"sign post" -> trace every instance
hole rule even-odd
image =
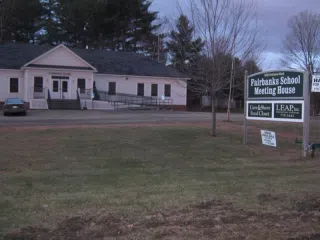
[[[304,113],[303,132],[303,157],[306,158],[308,153],[309,143],[309,134],[310,128],[309,130],[310,116],[310,91],[309,83],[312,76],[312,75],[308,70],[304,75],[304,80],[305,78],[304,85],[304,100],[305,104]]]
[[[301,71],[289,70],[277,70],[275,71],[267,71],[249,75],[245,80],[245,98],[244,143],[245,145],[247,142],[247,120],[258,120],[284,122],[304,122],[304,157],[306,154],[305,150],[308,146],[309,136],[309,112],[310,110],[309,75]],[[276,141],[267,143],[267,138],[274,139],[275,141],[275,133],[263,130],[261,132],[262,140],[266,142],[264,144],[276,147]],[[320,90],[320,80],[316,78],[312,81],[316,89],[318,81]]]
[[[243,141],[244,145],[247,145],[247,116],[246,118],[247,111],[247,100],[248,96],[247,87],[247,76],[248,72],[246,69],[244,79],[244,116],[245,114],[244,121],[244,132]]]

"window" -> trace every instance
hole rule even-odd
[[[64,93],[67,92],[68,92],[68,81],[62,81],[62,89]]]
[[[171,97],[171,85],[167,84],[165,84],[165,90],[164,88],[165,96],[166,97]]]
[[[144,96],[144,84],[142,83],[138,83],[137,88],[137,95],[140,96]]]
[[[59,81],[58,80],[54,80],[53,83],[53,92],[58,92],[59,90]]]
[[[24,104],[24,102],[19,98],[8,98],[5,103],[8,104]]]
[[[85,93],[86,85],[86,80],[84,79],[78,79],[77,82],[77,89],[80,89],[80,93]]]
[[[151,87],[151,96],[155,97],[158,96],[158,85],[156,84],[152,84]]]
[[[38,92],[42,93],[43,91],[43,77],[34,77],[34,92]]]
[[[108,87],[109,91],[109,95],[115,95],[116,93],[116,83],[114,82],[109,82],[109,89]]]
[[[10,78],[10,93],[18,93],[19,91],[19,79],[17,78]]]

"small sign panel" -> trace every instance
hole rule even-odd
[[[316,74],[318,75],[313,75],[312,82],[312,87],[311,91],[314,92],[320,92],[320,74]]]
[[[275,147],[277,146],[276,140],[276,136],[275,132],[265,130],[261,130],[261,132],[262,144],[265,145]]]
[[[301,103],[275,103],[274,106],[274,118],[277,119],[289,119],[302,120],[303,112],[303,104]]]
[[[272,118],[272,103],[248,103],[248,117],[251,118]]]

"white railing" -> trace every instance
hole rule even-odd
[[[30,102],[30,109],[48,109],[48,107],[47,100],[45,99],[31,99]]]
[[[91,99],[92,89],[82,89],[82,90],[79,88],[77,89],[80,99]]]
[[[84,108],[91,110],[114,110],[114,106],[110,103],[104,101],[90,100],[84,99],[82,99],[80,100],[81,104],[81,109],[85,109]]]
[[[31,95],[30,93],[31,98],[36,99],[46,99],[47,97],[47,88],[45,88],[33,87],[35,86],[31,87]]]

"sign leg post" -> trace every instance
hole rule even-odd
[[[247,86],[248,82],[247,84],[247,78],[248,72],[246,69],[244,79],[244,127],[243,144],[246,145],[247,145],[247,101],[248,97]]]
[[[309,140],[310,127],[309,129],[310,119],[310,87],[309,82],[310,84],[311,73],[308,71],[304,73],[304,112],[303,131],[303,157],[306,158],[307,158],[308,154]]]

